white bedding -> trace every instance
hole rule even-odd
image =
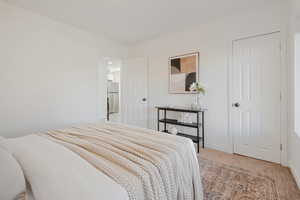
[[[0,142],[1,145],[14,155],[22,167],[24,173],[27,180],[31,185],[33,195],[36,200],[81,200],[85,199],[92,200],[99,200],[99,197],[106,200],[128,200],[127,192],[119,185],[104,174],[100,172],[80,157],[64,147],[42,137],[34,135],[30,135],[21,138],[4,140]]]
[[[186,139],[156,132],[151,130],[113,124],[98,124],[61,130],[50,131],[42,135],[31,135],[19,138],[0,140],[0,147],[10,153],[11,160],[16,160],[11,162],[22,170],[21,177],[25,177],[28,186],[22,190],[18,189],[18,193],[9,196],[20,196],[19,193],[26,190],[26,200],[134,200],[203,200],[203,193],[198,163],[195,150],[191,141]],[[25,200],[21,194],[21,198],[3,199],[0,194],[0,200]]]
[[[20,165],[18,163],[10,153],[4,149],[3,150],[0,146],[0,200],[12,199],[17,200],[18,196],[24,196],[24,193],[26,189],[25,184],[25,180],[23,172]]]

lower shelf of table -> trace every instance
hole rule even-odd
[[[190,139],[195,143],[200,143],[200,142],[202,139],[202,137],[199,137],[186,134],[182,133],[178,133],[177,136],[185,137]],[[169,134],[172,134],[167,131],[161,131]]]
[[[196,123],[189,123],[179,122],[178,120],[174,119],[170,119],[164,118],[166,119],[160,119],[159,122],[162,123],[177,125],[182,126],[193,128],[197,128],[202,125],[199,123],[200,124]]]

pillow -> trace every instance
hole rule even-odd
[[[107,176],[79,156],[63,146],[43,137],[36,135],[29,135],[23,137],[2,141],[3,146],[10,152],[11,152],[21,165],[27,180],[31,187],[35,199],[40,200],[81,200],[85,199],[90,200],[108,199],[129,200],[126,190]]]
[[[20,165],[19,164],[13,156],[7,151],[3,148],[1,148],[1,142],[0,145],[0,178],[0,199],[3,200],[7,200],[24,199],[25,197],[26,186],[25,181],[24,175]]]
[[[0,136],[0,141],[6,139],[4,137]]]

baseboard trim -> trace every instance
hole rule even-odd
[[[231,154],[234,152],[227,150],[229,149],[224,146],[216,145],[217,144],[206,143],[205,146],[205,148],[208,148],[224,152]]]
[[[290,164],[290,170],[296,182],[299,189],[300,189],[300,176],[299,172],[297,172],[296,168],[292,167],[294,166]]]

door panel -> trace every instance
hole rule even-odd
[[[231,125],[234,137],[234,152],[240,154],[274,162],[280,163],[280,90],[281,86],[280,73],[280,33],[276,33],[235,41],[233,45],[232,91],[232,96],[231,100],[233,104],[231,111]],[[235,106],[236,102],[240,106]]]
[[[122,63],[121,78],[121,108],[122,122],[128,124],[146,128],[147,126],[148,109],[147,96],[147,90],[148,86],[147,75],[148,71],[147,64],[147,59],[143,58],[137,58],[135,59],[130,59],[126,60]]]

